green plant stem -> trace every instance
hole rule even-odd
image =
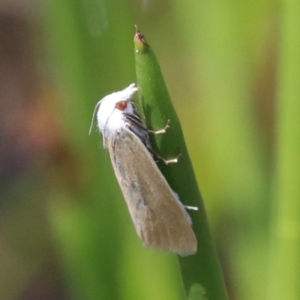
[[[270,278],[267,299],[299,299],[300,291],[300,261],[299,257],[300,253],[300,240],[299,236],[300,212],[300,190],[299,186],[300,170],[300,87],[299,83],[300,73],[300,57],[299,53],[300,43],[300,37],[299,33],[300,27],[299,19],[300,5],[300,1],[290,0],[282,2],[280,50],[278,103],[277,146],[276,167],[274,187],[274,202],[272,218],[272,235],[270,251]]]
[[[193,299],[195,299],[195,290],[199,291],[199,299],[205,299],[218,300],[227,299],[226,293],[219,263],[213,243],[202,199],[197,184],[191,161],[188,153],[183,134],[178,117],[170,99],[158,62],[151,48],[145,40],[141,32],[137,31],[134,38],[137,81],[139,89],[139,97],[145,115],[147,128],[156,130],[164,127],[169,119],[170,121],[170,128],[165,135],[153,135],[150,137],[154,150],[166,158],[172,158],[177,156],[180,152],[181,156],[178,163],[167,166],[161,163],[157,164],[171,186],[171,187],[179,196],[181,201],[186,205],[199,207],[198,211],[193,211],[189,212],[193,221],[193,229],[197,237],[198,243],[198,250],[196,254],[188,257],[179,257],[179,261],[183,280],[188,295],[193,287]]]

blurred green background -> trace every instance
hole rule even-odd
[[[98,100],[111,92],[122,89],[135,81],[133,41],[135,23],[139,26],[158,57],[172,99],[181,121],[221,262],[230,299],[299,299],[300,265],[300,200],[299,184],[300,172],[300,90],[300,62],[298,53],[300,48],[300,4],[296,0],[276,1],[225,1],[91,0],[12,1],[2,0],[0,4],[0,261],[0,300],[64,299],[184,299],[184,294],[176,256],[144,248],[135,233],[124,201],[114,176],[108,154],[102,147],[102,138],[95,130],[90,137],[88,133],[94,107]]]

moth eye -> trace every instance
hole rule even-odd
[[[117,103],[116,104],[116,108],[121,111],[124,111],[127,107],[127,101],[121,101]]]

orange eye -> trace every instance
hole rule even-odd
[[[127,101],[121,101],[117,103],[116,104],[116,108],[121,111],[124,111],[127,107]]]

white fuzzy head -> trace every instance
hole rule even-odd
[[[108,95],[98,102],[96,108],[99,107],[97,114],[98,127],[102,134],[104,139],[107,137],[112,136],[118,133],[120,129],[125,127],[125,120],[124,113],[133,114],[134,109],[131,100],[133,95],[138,89],[134,83],[123,90],[118,92],[113,93]]]

